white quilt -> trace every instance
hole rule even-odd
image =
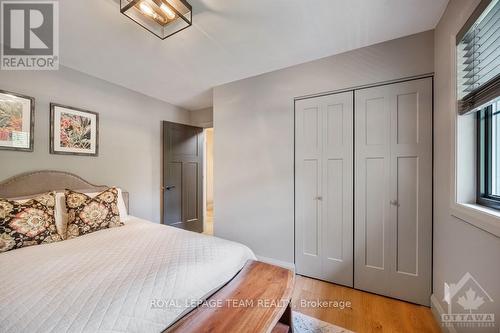
[[[0,332],[160,332],[169,326],[195,305],[195,301],[204,299],[235,276],[248,259],[256,259],[251,250],[240,244],[156,224],[138,219],[133,217],[125,226],[101,231],[64,241],[19,249],[0,254]]]

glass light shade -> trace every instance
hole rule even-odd
[[[192,7],[187,1],[183,0],[120,0],[120,12],[125,15],[158,37],[164,39],[187,28],[192,25]]]

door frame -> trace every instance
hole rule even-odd
[[[208,179],[209,181],[208,172],[208,145],[207,134],[210,130],[212,133],[212,169],[214,163],[213,159],[214,139],[213,141],[214,130],[213,126],[211,127],[203,127],[203,148],[204,146],[203,162],[203,218],[204,234],[206,231],[207,219],[208,195],[207,197],[208,191]],[[212,173],[212,192],[213,192],[214,180]],[[213,206],[213,193],[212,194],[212,204]],[[214,208],[212,205],[212,213],[213,213]]]
[[[164,188],[163,184],[165,179],[164,174],[164,168],[165,164],[164,153],[165,134],[164,123],[163,119],[160,123],[161,136],[160,153],[160,185],[159,189],[160,193],[160,224],[165,224],[164,221]]]
[[[296,264],[296,246],[295,242],[297,229],[296,222],[296,154],[297,147],[296,129],[296,103],[300,100],[353,91],[353,113],[356,109],[355,98],[355,92],[359,90],[388,85],[428,78],[431,79],[432,98],[431,109],[432,114],[431,121],[431,131],[432,135],[431,140],[432,144],[431,155],[431,165],[432,171],[431,184],[432,188],[431,203],[431,240],[431,295],[434,294],[433,270],[434,227],[434,139],[435,135],[434,130],[434,116],[434,72],[425,74],[412,76],[398,79],[383,81],[375,83],[334,90],[315,94],[304,95],[293,98],[293,147],[293,186],[294,190],[293,201],[294,212],[293,213],[293,247],[294,267]],[[353,137],[354,141],[353,148],[353,154],[355,154],[355,123],[353,118]],[[353,218],[355,211],[355,188],[353,188]],[[356,164],[354,158],[353,165],[353,184],[355,184],[355,172]],[[353,283],[356,272],[354,265],[354,245],[353,248]],[[355,244],[355,234],[353,231],[353,244]],[[353,289],[358,290],[353,284]],[[354,227],[354,217],[353,219],[353,229]],[[404,301],[410,303],[412,302]],[[383,295],[381,296],[388,297]]]

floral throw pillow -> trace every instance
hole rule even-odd
[[[115,188],[109,188],[92,198],[83,193],[81,193],[70,190],[65,191],[66,204],[68,215],[67,240],[81,235],[91,233],[100,230],[124,225],[120,220],[118,206],[118,190]]]
[[[0,199],[0,252],[5,252],[14,249],[45,243],[49,243],[62,240],[57,232],[54,215],[55,203],[55,192],[44,194],[25,202],[4,199]]]

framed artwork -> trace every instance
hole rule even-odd
[[[50,103],[50,154],[56,154],[90,156],[98,156],[99,136],[99,117],[98,113],[81,109],[53,103]]]
[[[35,98],[1,90],[0,91],[0,149],[5,150],[26,151],[33,152],[34,132],[34,114]]]

